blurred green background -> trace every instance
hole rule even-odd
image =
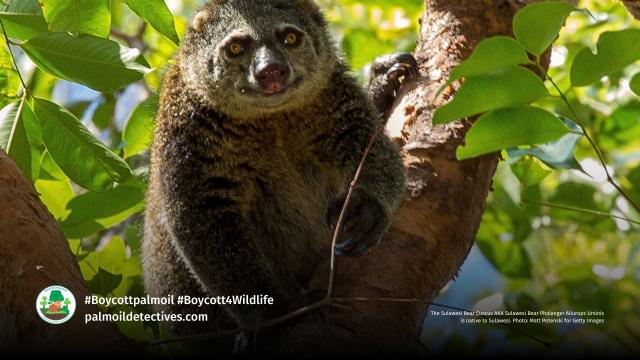
[[[426,318],[422,340],[433,353],[526,353],[532,349],[555,354],[582,352],[586,354],[624,350],[640,351],[640,236],[638,226],[622,220],[539,205],[525,200],[537,199],[636,219],[640,217],[610,185],[591,148],[583,138],[577,145],[575,154],[583,170],[551,170],[537,160],[531,159],[542,172],[541,182],[524,188],[515,176],[508,158],[500,164],[475,246],[456,280],[445,287],[436,302],[469,309],[551,310],[604,311],[608,321],[603,325],[526,326],[521,329],[554,344],[548,349],[516,330],[499,326],[464,325],[456,318]],[[105,296],[143,295],[139,250],[148,156],[148,136],[133,147],[124,140],[127,126],[134,122],[152,127],[153,108],[163,73],[177,46],[143,21],[121,1],[111,1],[112,39],[142,50],[153,70],[145,78],[113,94],[103,94],[80,85],[55,78],[39,69],[16,48],[19,65],[34,95],[51,100],[69,109],[107,146],[127,160],[135,175],[127,184],[102,193],[88,192],[71,181],[45,151],[40,174],[34,181],[42,199],[61,225],[79,261],[83,275],[94,293]],[[640,99],[629,90],[630,77],[640,69],[637,64],[595,86],[577,89],[568,95],[604,154],[611,171],[630,194],[640,202]],[[357,77],[363,79],[368,63],[380,54],[413,50],[418,32],[418,21],[424,9],[420,0],[390,1],[321,0],[336,38]],[[591,13],[579,12],[572,15],[554,49],[550,73],[563,90],[569,88],[568,65],[583,46],[593,47],[601,32],[640,26],[617,0],[581,1]],[[0,61],[1,107],[16,100],[20,84],[5,50]],[[181,37],[189,17],[199,2],[194,0],[166,0],[167,5],[174,15],[177,32]],[[167,336],[154,324],[120,323],[119,327],[132,338],[146,340]],[[560,114],[569,114],[559,98],[550,98],[541,105]],[[117,310],[140,311],[145,309],[122,308]]]

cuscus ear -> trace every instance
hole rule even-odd
[[[325,26],[326,22],[325,18],[320,8],[315,0],[299,0],[305,10],[306,13],[310,14],[312,18],[318,25]]]
[[[208,21],[210,19],[211,15],[210,11],[207,11],[207,9],[201,9],[193,16],[191,21],[189,25],[189,29],[192,31],[199,32],[203,31],[205,25]]]
[[[212,18],[213,14],[217,7],[226,3],[230,2],[232,0],[208,0],[194,15],[189,25],[189,29],[196,32],[200,32],[204,30],[206,23]]]

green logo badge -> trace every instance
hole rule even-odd
[[[46,288],[40,292],[36,300],[36,310],[39,316],[46,322],[52,324],[61,324],[69,320],[75,312],[76,306],[76,302],[72,293],[64,287],[55,285]]]

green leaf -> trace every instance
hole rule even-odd
[[[75,116],[80,119],[82,119],[83,118],[85,113],[92,103],[92,101],[76,101],[76,102],[65,104],[65,108],[66,108]]]
[[[626,177],[629,181],[632,184],[638,189],[636,190],[640,190],[640,165],[633,169],[628,173]]]
[[[564,1],[549,1],[531,4],[523,8],[514,16],[513,23],[513,31],[517,40],[524,45],[526,49],[534,55],[539,56],[547,50],[558,36],[559,32],[564,25],[569,14],[576,9],[572,4]]]
[[[35,184],[35,188],[40,195],[40,199],[46,206],[55,219],[59,221],[67,217],[69,212],[66,208],[67,203],[75,196],[72,188],[71,183],[64,173],[53,160],[48,152],[45,149],[41,164],[40,175]]]
[[[4,38],[0,36],[0,108],[5,106],[12,102],[19,102],[18,94],[21,88],[21,84],[19,76],[15,69],[13,61],[8,51],[8,48]]]
[[[23,104],[23,100],[19,102],[10,103],[3,108],[0,112],[0,147],[6,151],[9,149],[9,145],[14,126],[20,116],[21,111],[20,110]]]
[[[129,7],[133,11],[139,16],[149,23],[152,27],[177,45],[179,44],[179,39],[176,30],[173,16],[166,4],[164,0],[120,0],[125,2]]]
[[[42,144],[42,134],[40,126],[32,111],[24,98],[19,103],[15,103],[8,105],[0,112],[0,145],[16,163],[22,171],[25,176],[33,180],[37,179],[39,173],[43,147]]]
[[[480,117],[465,136],[465,145],[458,148],[456,153],[459,160],[466,159],[521,145],[528,145],[544,143],[562,136],[569,132],[568,128],[554,115],[542,109],[529,106],[520,106],[492,111]]]
[[[630,87],[633,92],[638,96],[640,96],[640,73],[638,73],[631,79],[630,83]]]
[[[479,75],[512,65],[526,64],[529,60],[526,51],[523,46],[511,37],[501,36],[497,36],[483,40],[479,43],[470,57],[453,70],[448,82],[449,84],[463,77],[470,77]]]
[[[627,174],[626,179],[628,183],[625,187],[629,190],[631,198],[635,201],[640,202],[640,164],[634,168]]]
[[[93,115],[93,123],[97,128],[101,130],[105,130],[113,121],[115,115],[116,101],[116,97],[106,94],[103,100],[100,104],[96,109]]]
[[[155,126],[155,116],[157,111],[158,101],[158,96],[152,96],[141,103],[134,109],[125,126],[123,133],[124,149],[126,158],[142,153],[148,149],[152,142],[153,133]]]
[[[34,103],[34,111],[42,127],[45,146],[53,159],[63,170],[67,176],[79,185],[87,189],[98,192],[105,191],[112,187],[114,182],[122,182],[131,176],[131,170],[125,161],[112,152],[89,132],[80,121],[67,110],[47,100],[35,98]]]
[[[640,138],[640,113],[640,101],[632,101],[622,105],[615,109],[607,121],[603,122],[602,127],[598,132],[605,136],[598,135],[602,144],[612,150],[634,141]]]
[[[468,78],[460,88],[453,100],[436,110],[433,121],[434,125],[446,123],[488,111],[496,109],[531,103],[548,95],[548,91],[540,78],[532,72],[519,66],[509,66],[492,72]]]
[[[41,163],[41,169],[40,178],[48,180],[68,180],[68,178],[63,171],[55,162],[47,150],[45,149],[43,157]]]
[[[526,156],[511,164],[510,167],[513,172],[524,187],[532,186],[537,184],[553,172],[550,170],[534,157]]]
[[[71,184],[67,179],[46,179],[40,178],[35,181],[35,187],[40,196],[40,200],[44,203],[48,210],[57,221],[59,221],[67,216],[69,212],[66,208],[68,201],[73,198],[74,194]]]
[[[37,66],[51,75],[70,81],[79,83],[101,92],[113,92],[131,83],[142,79],[144,75],[150,71],[147,63],[137,49],[127,48],[113,41],[89,35],[83,35],[75,37],[65,33],[45,33],[37,36],[27,41],[22,47],[26,53]]]
[[[530,149],[509,149],[507,152],[510,158],[518,158],[525,155],[532,155],[543,161],[545,164],[553,169],[573,169],[585,172],[575,157],[574,152],[576,146],[583,136],[582,130],[580,126],[568,119],[561,117],[561,119],[564,123],[572,132],[565,135],[557,141],[546,143]]]
[[[47,25],[43,16],[42,11],[37,0],[13,0],[4,12],[0,12],[0,17],[7,33],[10,38],[22,40],[26,40],[39,34],[47,31]]]
[[[68,32],[77,35],[81,33],[93,35],[100,37],[106,37],[109,35],[111,20],[111,15],[108,0],[41,0],[44,16],[48,24],[49,30],[53,32]]]
[[[597,43],[597,53],[593,54],[589,48],[582,49],[576,56],[571,68],[571,81],[572,85],[577,87],[589,85],[598,81],[605,76],[620,72],[627,66],[640,59],[640,29],[629,29],[613,32],[606,32],[601,35]]]
[[[67,209],[71,211],[69,215],[65,220],[61,222],[61,226],[65,234],[68,238],[80,238],[89,236],[102,229],[108,228],[118,224],[133,214],[138,213],[143,209],[144,205],[145,189],[137,186],[121,185],[102,193],[88,192],[78,196],[71,200],[67,205]]]
[[[3,2],[10,2],[5,11],[11,12],[18,13],[36,13],[43,14],[40,7],[39,0],[12,0]]]
[[[105,242],[101,243],[100,248],[90,252],[89,254],[84,254],[80,262],[80,268],[84,278],[89,279],[93,278],[96,274],[98,268],[102,268],[107,271],[114,274],[122,274],[125,278],[127,277],[140,275],[141,271],[140,262],[140,258],[134,255],[132,250],[132,256],[128,256],[126,247],[122,237],[115,236]]]
[[[90,280],[86,282],[87,286],[91,292],[91,293],[99,295],[106,296],[111,292],[115,290],[122,281],[123,275],[121,274],[113,274],[107,271],[100,267],[94,277]]]

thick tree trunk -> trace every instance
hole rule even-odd
[[[0,293],[2,297],[0,304],[0,353],[42,353],[94,351],[107,352],[128,351],[134,349],[113,324],[101,323],[84,324],[84,313],[97,313],[98,309],[94,306],[84,305],[84,297],[90,295],[85,285],[76,259],[69,247],[68,243],[54,219],[41,202],[32,184],[25,178],[12,160],[0,148]],[[51,325],[40,319],[36,312],[36,303],[39,292],[50,285],[62,285],[73,293],[77,302],[76,312],[68,322],[58,325]]]

